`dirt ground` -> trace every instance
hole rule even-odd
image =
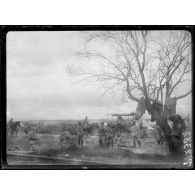
[[[72,145],[67,145],[61,148],[56,149],[59,142],[59,134],[36,134],[40,141],[34,143],[32,152],[32,146],[29,141],[28,137],[23,132],[19,132],[18,137],[7,137],[7,146],[8,154],[11,152],[13,154],[26,154],[47,157],[56,159],[54,158],[68,159],[68,162],[60,162],[60,164],[66,163],[69,164],[76,164],[73,161],[79,162],[86,161],[90,163],[97,162],[105,164],[130,165],[148,165],[169,167],[173,168],[176,167],[181,166],[181,162],[175,161],[174,159],[170,158],[166,144],[160,145],[157,144],[155,138],[147,138],[141,141],[142,148],[133,148],[133,143],[132,139],[127,137],[124,146],[120,146],[115,143],[113,147],[103,146],[99,145],[99,135],[87,136],[84,137],[84,146]],[[41,159],[37,158],[36,159],[22,158],[23,157],[18,158],[8,155],[8,159],[8,164],[36,165],[37,164],[59,164],[59,161],[45,159]],[[16,150],[12,149],[17,146]]]

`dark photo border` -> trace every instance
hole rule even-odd
[[[86,25],[79,26],[77,25],[43,25],[20,25],[16,26],[12,25],[6,26],[0,26],[0,87],[1,85],[0,92],[0,115],[1,113],[0,122],[0,128],[1,126],[0,135],[0,145],[1,169],[14,170],[67,170],[65,169],[72,170],[105,170],[103,169],[110,170],[170,170],[170,168],[165,168],[159,166],[156,168],[152,166],[139,165],[135,167],[134,165],[8,165],[6,155],[6,107],[7,109],[6,100],[6,37],[8,32],[21,31],[83,31],[110,30],[114,31],[129,30],[185,30],[190,32],[192,37],[192,88],[193,86],[192,95],[192,116],[194,116],[194,34],[195,30],[194,26],[176,26],[172,25],[168,26],[147,26],[141,25],[133,26],[113,25],[115,26],[105,25],[92,26]],[[192,151],[193,163],[193,168],[187,168],[183,167],[177,169],[181,170],[190,170],[194,169],[194,146],[195,134],[193,131],[194,126],[194,122],[192,119],[192,132],[193,142],[192,140],[193,147]],[[177,168],[171,168],[171,169],[175,170]]]

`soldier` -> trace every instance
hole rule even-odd
[[[13,123],[13,119],[11,118],[8,123],[7,127],[8,129],[7,130],[11,133],[9,134],[13,133],[10,131],[12,131]]]
[[[141,121],[139,125],[140,131],[140,135],[141,133],[140,138],[145,140],[146,136],[146,128],[143,127],[143,123]]]
[[[132,135],[133,138],[134,148],[136,147],[136,141],[141,149],[141,143],[139,139],[140,129],[138,125],[137,125],[135,121],[133,121],[133,126],[131,127]]]
[[[40,144],[41,140],[35,133],[34,131],[30,131],[28,137],[30,148],[32,150],[34,150],[34,146],[36,146]]]
[[[83,145],[83,138],[84,134],[82,124],[81,126],[81,122],[79,122],[77,127],[77,131],[75,132],[77,132],[78,140],[78,145]]]
[[[103,143],[105,136],[105,131],[104,122],[102,122],[101,125],[99,132],[99,141],[100,145],[103,145]]]
[[[9,122],[10,123],[12,124],[13,123],[13,119],[11,118]]]
[[[111,128],[109,127],[111,126],[107,126],[106,128],[106,132],[107,142],[108,146],[112,145],[113,147],[113,132]]]
[[[70,135],[68,131],[66,129],[63,134],[60,136],[59,141],[57,148],[61,147],[65,142],[65,141],[69,139]]]
[[[159,126],[158,124],[156,127],[156,132],[155,137],[157,141],[157,143],[160,144],[158,145],[163,144],[164,138],[164,136],[162,130]]]
[[[121,135],[121,132],[124,126],[124,121],[122,117],[123,116],[118,116],[117,121],[116,129],[118,137]]]
[[[143,127],[143,123],[141,121],[139,125],[140,129],[140,131]]]

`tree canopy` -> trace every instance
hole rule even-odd
[[[90,82],[96,82],[104,87],[106,93],[110,92],[113,93],[120,90],[123,94],[123,98],[139,102],[140,97],[144,97],[147,99],[155,100],[162,102],[168,97],[176,96],[177,100],[185,97],[191,93],[191,88],[187,89],[184,93],[176,94],[176,90],[182,86],[183,84],[188,82],[191,86],[191,34],[187,31],[98,31],[88,33],[86,41],[86,49],[76,52],[75,56],[85,58],[92,61],[96,60],[96,68],[91,67],[86,69],[81,68],[75,71],[69,65],[67,68],[68,72],[75,76],[80,77]]]

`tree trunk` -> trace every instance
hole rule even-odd
[[[177,158],[183,157],[184,153],[183,146],[183,142],[182,138],[177,137],[172,135],[171,133],[171,129],[169,125],[168,124],[167,119],[164,119],[157,121],[157,123],[162,130],[163,130],[165,137],[166,141],[167,141],[170,153],[170,155],[174,156],[175,157],[179,157]]]
[[[170,126],[168,125],[168,121],[167,117],[168,115],[168,111],[165,106],[164,111],[160,105],[159,103],[159,108],[157,109],[156,105],[155,105],[148,100],[147,102],[146,100],[146,108],[149,113],[151,116],[151,120],[152,122],[156,121],[156,123],[162,130],[164,132],[165,138],[168,144],[169,150],[171,155],[175,157],[183,157],[184,152],[183,149],[183,141],[181,137],[180,138],[172,135],[172,131]]]

